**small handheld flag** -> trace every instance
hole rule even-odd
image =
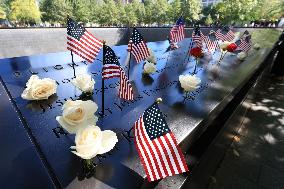
[[[170,32],[170,41],[174,43],[176,43],[184,39],[185,37],[184,26],[184,22],[182,16],[177,20],[177,21],[175,25],[173,27]]]
[[[109,46],[105,45],[104,46],[104,61],[105,61],[103,65],[102,77],[104,80],[112,78],[120,78],[119,95],[119,97],[128,100],[133,100],[134,96],[133,95],[133,90],[131,85],[124,71],[121,67],[119,63],[118,59],[114,52]]]
[[[67,49],[73,52],[89,62],[92,63],[103,46],[103,44],[100,40],[95,37],[83,27],[79,24],[70,18],[67,18]]]
[[[197,29],[196,27],[192,33],[192,38],[195,44],[195,46],[202,48],[202,36],[203,34],[201,32],[199,27],[197,27]]]
[[[239,42],[237,50],[241,50],[242,51],[247,52],[251,49],[252,45],[251,40],[251,36],[249,35],[245,37],[244,37],[239,40]]]
[[[135,122],[134,127],[134,135],[135,145],[147,176],[149,181],[153,181],[177,174],[189,171],[183,154],[177,143],[175,137],[169,128],[163,115],[161,111],[158,106],[158,102],[156,102],[145,110],[142,116]]]
[[[137,63],[138,63],[143,60],[147,58],[150,54],[146,43],[145,43],[143,38],[141,34],[140,34],[136,28],[133,28],[133,31],[132,36],[129,41],[127,50],[131,52],[135,59]]]

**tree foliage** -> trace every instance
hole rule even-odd
[[[5,9],[0,6],[0,19],[5,19],[6,18],[6,14],[4,10]]]
[[[34,0],[13,0],[10,5],[11,12],[9,16],[9,18],[13,21],[17,21],[20,23],[36,23],[40,22],[40,18],[41,14],[39,10],[39,8]]]
[[[130,3],[122,3],[123,0],[0,0],[0,19],[6,16],[10,19],[19,23],[40,22],[40,13],[35,2],[40,2],[41,21],[45,22],[65,24],[67,15],[69,15],[79,22],[88,23],[94,23],[103,26],[120,26],[149,25],[153,25],[174,24],[177,19],[182,15],[185,19],[186,24],[189,25],[201,20],[205,24],[209,25],[217,20],[224,24],[243,23],[253,20],[268,19],[278,19],[284,10],[284,0],[224,0],[217,4],[202,8],[202,0],[144,0],[142,4],[139,0],[134,0]]]
[[[186,22],[188,23],[192,23],[198,20],[199,20],[199,16],[202,10],[202,5],[200,0],[182,0],[182,14],[184,17]]]
[[[72,11],[72,7],[70,3],[64,0],[42,0],[40,4],[40,9],[42,13],[42,21],[46,21],[51,23],[55,23],[57,22],[61,23],[65,23],[67,15],[71,15]]]

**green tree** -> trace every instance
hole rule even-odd
[[[201,13],[202,9],[202,5],[200,0],[182,0],[182,14],[185,19],[185,20],[187,23],[191,23],[195,21],[199,20],[199,14]]]
[[[213,20],[210,14],[206,17],[205,22],[205,23],[207,26],[211,26],[209,25],[213,24]]]
[[[155,15],[154,15],[156,11],[155,3],[154,1],[156,0],[146,0],[144,1],[145,7],[145,20],[144,18],[145,23],[150,24],[154,23],[156,18],[155,19]]]
[[[220,15],[219,16],[220,21],[226,24],[234,23],[238,22],[241,23],[245,21],[251,20],[255,18],[255,12],[257,8],[258,2],[259,4],[258,0],[233,0],[235,1],[227,0],[222,1],[224,2],[219,3],[214,7],[216,10],[216,14]]]
[[[4,8],[0,7],[0,19],[5,19],[6,17],[6,12],[5,14]]]
[[[99,14],[97,15],[98,17],[98,21],[101,25],[106,26],[111,25],[115,25],[118,21],[118,15],[119,11],[114,0],[106,0],[100,4],[99,7]]]
[[[253,12],[254,19],[275,19],[279,18],[284,11],[284,1],[278,0],[259,0],[257,7]]]
[[[137,0],[133,0],[132,5],[132,7],[134,10],[137,20],[138,23],[141,24],[145,22],[146,11],[145,8],[144,3],[141,3]]]
[[[91,11],[90,0],[70,0],[70,1],[72,5],[72,12],[74,17],[77,21],[84,22],[84,23],[89,22],[91,15],[90,17]]]
[[[135,11],[132,4],[130,3],[125,5],[125,10],[127,14],[126,24],[131,27],[136,25],[138,22],[138,20],[136,16]]]
[[[157,0],[155,1],[154,2],[154,6],[156,7],[153,12],[154,14],[153,13],[154,21],[159,24],[157,25],[159,26],[164,23],[166,23],[169,19],[168,12],[169,14],[169,5],[167,1],[168,0]]]
[[[181,4],[181,0],[173,0],[170,4],[169,11],[168,16],[169,14],[169,22],[170,20],[173,24],[181,15],[182,9]]]
[[[30,23],[36,23],[40,22],[40,17],[41,15],[38,7],[35,0],[13,0],[11,3],[11,12],[9,16],[9,18],[13,21],[18,21],[20,24],[25,23],[25,24]]]
[[[119,14],[118,23],[120,25],[126,25],[127,23],[127,15],[126,13],[124,3],[123,5],[122,1],[120,1],[117,3],[118,13]]]
[[[69,2],[64,0],[42,0],[40,4],[40,9],[42,13],[42,19],[43,21],[47,21],[51,23],[55,23],[58,22],[63,24],[66,23],[67,14],[68,15],[72,16],[72,8]]]

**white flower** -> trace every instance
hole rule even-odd
[[[49,78],[39,79],[40,78],[36,75],[32,75],[26,84],[26,88],[21,95],[22,98],[28,100],[39,100],[48,99],[48,97],[56,93],[57,86],[55,81]]]
[[[201,81],[196,75],[192,75],[186,74],[188,75],[180,75],[179,77],[179,81],[181,85],[181,86],[184,90],[188,92],[191,91],[195,90],[195,89],[199,88],[198,84],[199,85]]]
[[[260,45],[257,43],[255,43],[253,47],[254,49],[259,50],[260,49]]]
[[[247,57],[247,53],[243,52],[241,52],[237,54],[237,58],[242,61]]]
[[[156,72],[156,68],[155,64],[151,63],[146,60],[146,62],[144,66],[144,73],[147,74],[151,74],[155,72]]]
[[[148,49],[150,54],[151,55],[146,58],[147,61],[152,63],[155,64],[157,63],[157,59],[155,55],[151,49],[149,47]]]
[[[71,149],[75,149],[77,151],[71,151],[75,154],[80,157],[84,159],[90,159],[94,157],[98,154],[103,154],[109,151],[114,148],[115,144],[119,141],[118,140],[116,135],[117,134],[110,130],[101,131],[101,129],[97,126],[91,125],[86,126],[88,127],[82,128],[76,133],[75,142],[76,146],[71,146]]]
[[[219,44],[221,45],[219,45],[221,50],[226,51],[227,50],[227,46],[231,44],[230,42],[226,41],[223,42]]]
[[[90,75],[86,74],[81,74],[83,75],[79,75],[75,78],[71,80],[71,83],[82,91],[85,92],[92,92],[94,90],[94,86],[95,82],[93,78]]]
[[[79,129],[88,125],[92,125],[96,123],[98,119],[94,114],[97,110],[98,107],[96,103],[90,100],[86,101],[78,100],[74,101],[68,100],[63,106],[62,110],[63,110],[62,116],[57,116],[56,119],[62,127],[72,134],[76,133]]]

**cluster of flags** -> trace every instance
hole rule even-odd
[[[133,126],[135,145],[149,181],[153,181],[167,177],[176,174],[187,172],[188,168],[183,154],[173,134],[169,128],[157,102],[148,107]],[[119,97],[126,100],[133,100],[134,96],[133,89],[129,80],[119,62],[117,57],[112,49],[94,36],[79,24],[70,18],[67,18],[67,49],[91,63],[93,62],[101,49],[103,49],[103,58],[102,79],[105,80],[113,78],[120,78]],[[218,40],[225,41],[230,41],[234,40],[235,36],[234,32],[230,29],[218,29],[216,32],[212,30],[206,37],[197,26],[192,33],[192,39],[190,43],[190,48],[196,46],[202,48],[204,42],[209,52],[214,53],[218,46]],[[150,54],[148,47],[142,36],[136,28],[133,28],[133,32],[130,38],[127,49],[134,57],[136,62],[138,63],[147,58]],[[185,39],[184,22],[181,16],[170,31],[170,47],[175,47],[177,42]],[[247,52],[251,47],[251,35],[246,30],[239,40],[235,42],[239,50]]]

